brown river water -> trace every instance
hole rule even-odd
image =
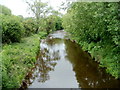
[[[41,41],[40,45],[40,49],[39,53],[37,57],[37,61],[35,65],[35,68],[31,69],[31,70],[25,78],[25,79],[22,86],[24,88],[66,88],[120,88],[120,80],[117,80],[113,77],[105,72],[105,69],[98,67],[98,63],[97,63],[93,60],[92,59],[89,54],[85,52],[81,49],[79,45],[74,42],[71,41],[65,37],[66,33],[62,30],[61,31],[57,31],[52,34],[49,35],[46,39],[42,40]]]

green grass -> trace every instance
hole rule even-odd
[[[43,34],[33,35],[29,37],[23,38],[21,42],[19,43],[13,43],[8,45],[8,44],[3,46],[2,53],[1,51],[0,55],[2,55],[2,87],[9,88],[19,88],[26,74],[30,69],[30,68],[34,66],[34,64],[36,61],[36,55],[39,49],[39,45],[40,41],[39,40],[44,37],[45,37],[45,33],[41,33]]]

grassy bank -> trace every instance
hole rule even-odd
[[[2,87],[9,88],[16,88],[20,87],[20,85],[22,81],[24,78],[24,77],[31,67],[33,67],[36,60],[36,54],[39,49],[39,45],[40,41],[39,40],[43,38],[44,36],[45,38],[45,33],[41,33],[43,34],[36,34],[29,37],[23,38],[21,42],[19,43],[13,43],[8,45],[8,44],[3,46],[3,49],[1,53],[0,54],[2,54]]]

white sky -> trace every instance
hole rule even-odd
[[[10,9],[11,9],[12,13],[12,14],[17,15],[21,15],[25,17],[28,17],[32,15],[28,14],[30,12],[26,11],[28,10],[28,7],[24,0],[0,0],[0,4],[4,5]],[[56,10],[58,10],[58,6],[59,8],[60,6],[63,1],[65,2],[66,0],[42,0],[43,2],[47,2],[45,1],[50,2],[48,4],[54,8]],[[66,13],[64,12],[62,11],[62,13]]]

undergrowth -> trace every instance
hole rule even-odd
[[[15,43],[3,45],[3,48],[1,53],[0,54],[1,56],[2,54],[2,87],[5,88],[19,88],[26,74],[30,69],[32,67],[33,67],[36,60],[36,53],[38,52],[39,48],[40,39],[44,38],[46,34],[47,33],[41,32],[43,33],[33,35],[29,37],[25,38],[24,37],[20,43]]]

